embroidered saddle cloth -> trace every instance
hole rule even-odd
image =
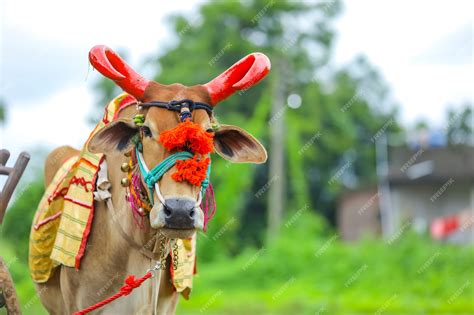
[[[103,154],[93,154],[87,150],[87,143],[96,132],[115,119],[120,111],[125,107],[136,104],[136,100],[130,95],[123,93],[110,102],[105,111],[103,119],[96,126],[78,156],[71,157],[63,163],[46,189],[36,212],[30,234],[29,263],[30,275],[35,282],[44,283],[51,277],[55,267],[62,265],[79,269],[82,257],[86,254],[86,245],[94,214],[94,194],[99,168],[104,158]],[[178,257],[182,258],[177,270],[171,270],[173,280],[176,290],[187,297],[192,287],[192,279],[195,269],[195,236],[191,240],[178,240]]]

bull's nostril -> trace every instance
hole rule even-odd
[[[164,208],[164,212],[167,217],[170,217],[172,213],[170,209],[169,208],[165,206]]]
[[[165,227],[173,229],[193,229],[195,226],[195,221],[197,217],[199,212],[195,206],[195,200],[188,198],[179,198],[170,198],[166,199],[162,214],[164,218],[165,222]]]

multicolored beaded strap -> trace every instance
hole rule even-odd
[[[154,205],[154,200],[153,193],[156,189],[157,196],[164,205],[165,201],[161,194],[158,183],[165,173],[178,163],[178,161],[182,161],[190,159],[193,159],[194,155],[191,153],[184,151],[175,153],[167,157],[151,170],[148,169],[145,163],[142,155],[140,151],[136,148],[136,153],[139,167],[144,180],[150,193],[151,204]],[[205,192],[209,184],[209,178],[211,170],[211,163],[209,163],[206,175],[206,178],[202,181],[200,198],[198,200],[197,205],[199,206],[202,199],[202,196]]]

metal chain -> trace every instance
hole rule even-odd
[[[167,239],[164,235],[160,233],[161,238],[160,239],[160,248],[161,252],[160,257],[160,267],[161,269],[165,269],[166,268],[166,264],[167,252],[165,246],[166,248],[166,239]]]
[[[160,257],[160,261],[157,262],[154,267],[147,270],[147,272],[152,272],[154,277],[156,271],[160,270],[164,270],[166,267],[167,250],[166,249],[166,240],[168,240],[164,235],[160,233],[160,251],[161,249]]]
[[[175,240],[175,242],[173,246],[173,266],[174,270],[177,270],[178,266],[178,247],[177,240]]]

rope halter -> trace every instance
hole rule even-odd
[[[165,200],[159,188],[159,182],[166,172],[168,171],[176,165],[178,161],[185,161],[194,158],[194,154],[188,151],[182,151],[174,153],[167,157],[156,166],[150,170],[145,163],[142,152],[142,146],[140,142],[135,146],[135,150],[140,171],[144,181],[149,191],[150,200],[152,207],[154,204],[154,192],[156,191],[159,201],[165,206]],[[137,104],[137,108],[140,110],[144,108],[155,107],[163,108],[169,110],[178,112],[181,123],[192,120],[192,111],[195,109],[203,109],[211,116],[213,107],[207,104],[185,99],[185,100],[165,102],[157,101]],[[195,207],[200,207],[203,196],[209,184],[209,180],[211,169],[211,163],[209,162],[206,173],[206,177],[201,183],[201,187]],[[141,114],[139,114],[134,117],[135,122],[138,126],[142,125],[145,117]]]
[[[156,191],[159,201],[165,206],[165,200],[161,193],[158,182],[164,175],[167,171],[174,167],[178,160],[185,160],[193,158],[193,154],[187,151],[179,152],[173,154],[167,157],[151,170],[148,169],[144,160],[142,153],[136,147],[136,153],[139,166],[141,172],[144,180],[150,193],[150,199],[152,207],[154,203],[154,191]],[[211,164],[209,164],[206,176],[206,179],[202,182],[201,189],[195,207],[199,207],[201,203],[204,194],[209,184],[209,178],[211,170]]]

